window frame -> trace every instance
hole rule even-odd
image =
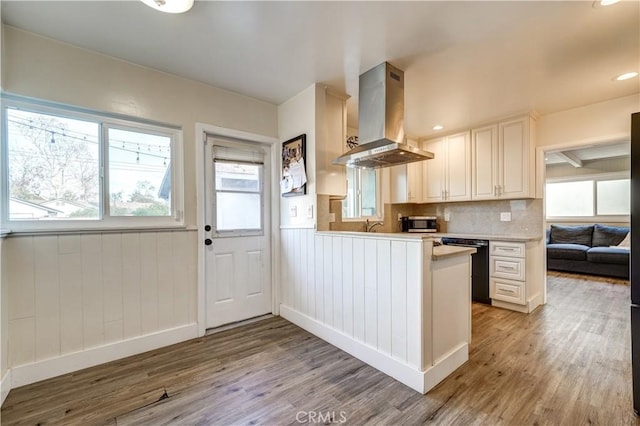
[[[184,228],[183,141],[181,127],[119,114],[105,113],[48,101],[24,97],[3,92],[0,99],[0,119],[3,125],[3,130],[0,136],[0,164],[2,168],[0,175],[0,197],[2,204],[0,211],[0,227],[10,229],[14,233],[81,231],[125,229],[166,228]],[[31,220],[9,219],[9,165],[7,112],[9,108],[41,114],[51,115],[63,118],[89,121],[98,124],[98,193],[99,211],[97,219],[49,220]],[[108,132],[110,128],[152,134],[169,137],[171,141],[171,214],[167,216],[110,216],[109,165],[109,147]]]
[[[630,179],[630,171],[628,172],[617,172],[597,174],[580,175],[564,177],[548,178],[545,181],[545,194],[546,192],[546,185],[550,183],[579,182],[577,181],[589,181],[593,182],[593,207],[594,215],[590,216],[547,216],[546,211],[547,198],[545,196],[545,204],[544,213],[546,221],[553,222],[572,222],[583,223],[606,222],[630,222],[630,215],[598,215],[597,194],[597,182],[602,181]]]
[[[347,170],[351,169],[355,171],[356,179],[354,186],[354,208],[358,215],[351,217],[342,217],[342,222],[360,222],[366,219],[379,220],[383,220],[382,203],[382,175],[381,169],[374,169],[376,177],[375,181],[376,183],[376,211],[374,215],[362,215],[362,183],[361,172],[364,168],[356,167],[351,167],[347,166]],[[347,190],[347,194],[344,199],[348,198],[348,187]]]

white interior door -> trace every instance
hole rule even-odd
[[[270,160],[268,147],[258,144],[234,142],[208,137],[206,147],[205,192],[205,261],[206,327],[210,328],[270,313],[272,304],[270,232]]]

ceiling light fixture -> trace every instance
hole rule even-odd
[[[432,129],[437,131],[438,130],[442,130],[444,127],[441,125],[434,125]]]
[[[594,0],[592,4],[593,9],[594,8],[597,8],[609,6],[614,4],[620,1],[621,0]]]
[[[192,8],[195,0],[140,0],[145,4],[157,10],[162,11],[168,13],[182,13],[186,12]]]
[[[638,72],[628,72],[615,77],[615,80],[620,81],[622,81],[630,79],[635,77],[638,76]]]

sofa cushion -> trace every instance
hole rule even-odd
[[[627,249],[621,248],[599,247],[595,247],[587,250],[587,260],[591,262],[598,263],[607,263],[620,264],[624,265],[629,263],[630,251]]]
[[[593,225],[581,226],[571,226],[551,225],[550,234],[550,244],[575,244],[591,246],[592,242],[592,236],[594,227]]]
[[[616,246],[621,243],[629,232],[629,227],[619,227],[596,224],[593,230],[592,247],[601,247]]]
[[[556,259],[573,260],[581,260],[583,261],[587,259],[587,252],[590,248],[589,246],[576,244],[548,244],[547,247],[547,254],[548,258]]]

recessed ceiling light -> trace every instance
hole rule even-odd
[[[437,131],[438,130],[442,130],[444,127],[441,125],[434,125],[432,129]]]
[[[600,0],[600,5],[604,6],[608,6],[616,3],[620,1],[621,0]]]
[[[194,0],[140,0],[145,4],[157,10],[169,13],[182,13],[186,12],[191,9],[194,3]]]
[[[635,77],[638,76],[638,72],[630,72],[619,75],[615,79],[615,80],[620,81],[627,80]]]

